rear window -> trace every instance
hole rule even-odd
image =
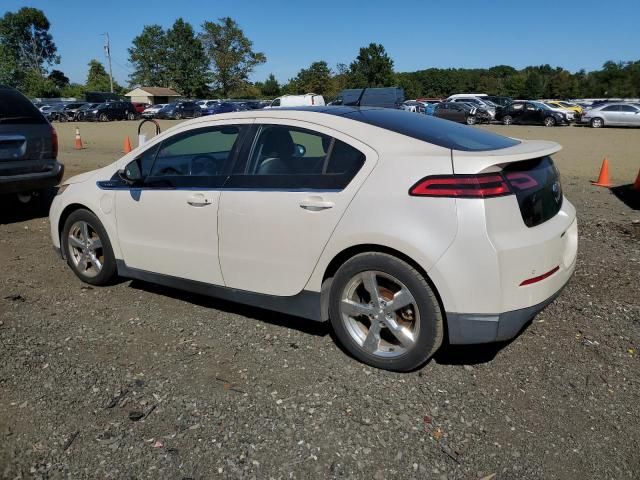
[[[0,89],[0,124],[46,124],[47,122],[41,113],[26,97],[16,90],[10,89]]]
[[[411,137],[446,148],[463,151],[484,151],[500,149],[511,147],[520,143],[519,141],[483,130],[430,116],[418,115],[401,110],[373,108],[369,109],[356,109],[342,116],[383,128]],[[330,109],[325,113],[332,113]]]

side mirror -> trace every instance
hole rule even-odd
[[[141,171],[139,159],[135,159],[129,163],[122,169],[118,171],[118,176],[127,184],[131,186],[139,184],[142,182],[143,178]]]

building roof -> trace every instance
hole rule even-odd
[[[177,92],[170,88],[162,87],[139,87],[124,95],[126,96],[132,96],[137,95],[140,91],[149,95],[154,96],[173,96],[177,97],[181,96]]]

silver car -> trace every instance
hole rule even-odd
[[[627,103],[613,103],[602,105],[585,111],[581,118],[581,123],[589,124],[591,127],[598,128],[606,126],[633,126],[640,127],[640,106]]]

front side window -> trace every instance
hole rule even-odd
[[[222,126],[197,129],[179,134],[163,142],[156,156],[147,179],[147,184],[154,184],[179,187],[184,186],[221,186],[220,182],[216,181],[212,185],[207,179],[213,178],[224,179],[233,158],[233,153],[240,134],[240,126]]]
[[[247,163],[243,171],[232,177],[229,186],[237,188],[300,189],[343,189],[351,180],[364,164],[365,156],[357,149],[333,137],[309,130],[279,125],[262,125],[258,132]]]

